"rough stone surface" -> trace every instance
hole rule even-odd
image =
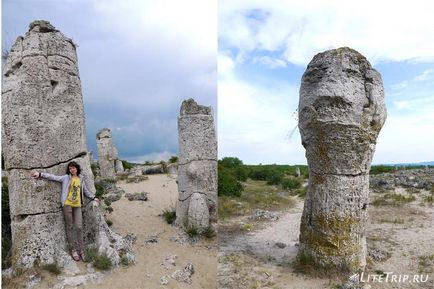
[[[380,74],[372,68],[366,58],[356,51],[348,48],[340,48],[317,54],[309,64],[303,76],[300,90],[299,115],[299,127],[309,166],[309,189],[306,196],[300,229],[300,247],[299,254],[308,255],[320,266],[332,266],[354,272],[366,265],[366,242],[365,229],[366,225],[369,187],[369,171],[377,137],[386,119],[386,112],[382,80]]]
[[[9,192],[11,213],[12,243],[12,265],[14,269],[31,267],[38,260],[41,264],[57,262],[61,267],[69,266],[71,259],[66,252],[66,241],[63,216],[61,210],[59,184],[44,180],[35,180],[30,177],[31,171],[36,170],[59,175],[65,174],[68,161],[75,161],[80,164],[86,185],[91,191],[95,192],[94,182],[87,151],[84,112],[75,46],[71,40],[67,38],[46,21],[36,21],[30,24],[30,29],[24,37],[18,37],[6,61],[3,78],[2,95],[2,147],[9,178]],[[110,231],[96,203],[92,202],[83,208],[83,231],[85,244],[96,246],[99,251],[114,250],[111,255],[115,264],[119,263],[119,249],[131,252],[120,237]]]
[[[102,128],[97,134],[98,161],[100,169],[100,174],[102,179],[114,179],[117,172],[124,172],[122,164],[118,158],[118,153],[116,148],[113,143],[112,138],[111,130],[107,128]]]
[[[188,212],[188,224],[197,228],[205,228],[209,226],[209,211],[206,200],[202,194],[198,193],[193,193],[190,198],[190,202]]]
[[[166,169],[164,164],[158,164],[154,165],[146,165],[142,166],[142,173],[145,174],[160,174],[165,173],[165,171]]]
[[[122,161],[118,159],[117,161],[116,159],[115,165],[115,169],[116,173],[120,173],[124,172],[124,169]]]
[[[189,263],[187,263],[187,264],[183,270],[176,270],[176,271],[172,273],[171,277],[179,282],[182,282],[190,284],[192,283],[192,281],[191,276],[195,273],[193,264]]]
[[[192,98],[183,102],[181,108],[178,120],[179,148],[178,179],[178,190],[179,194],[176,209],[176,224],[183,225],[187,223],[189,218],[191,198],[194,193],[201,194],[206,201],[207,209],[208,207],[210,221],[216,220],[217,215],[217,144],[214,123],[211,107],[199,106]]]

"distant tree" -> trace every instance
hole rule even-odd
[[[218,169],[218,195],[221,196],[225,195],[226,196],[240,197],[242,192],[243,188],[242,184],[237,180],[230,170],[219,164]]]
[[[169,160],[169,163],[177,163],[178,161],[178,156],[171,156]]]
[[[235,157],[224,157],[223,159],[218,162],[223,166],[227,168],[234,168],[243,166],[243,162],[239,159]]]
[[[274,170],[269,170],[266,176],[267,184],[272,185],[276,185],[280,184],[284,177],[284,174],[281,172]]]

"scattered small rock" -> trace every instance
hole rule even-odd
[[[183,270],[177,270],[173,273],[172,273],[171,277],[179,282],[184,282],[190,284],[192,283],[191,277],[194,273],[194,268],[193,264],[189,263],[188,263]]]
[[[389,252],[378,249],[368,250],[368,256],[372,258],[375,261],[383,261],[389,258],[390,257],[390,253]]]
[[[135,201],[133,200],[142,201],[147,201],[148,199],[148,193],[146,192],[143,192],[139,193],[129,193],[125,194],[125,197],[130,201]]]
[[[121,199],[122,196],[125,192],[122,190],[117,190],[113,192],[108,194],[104,197],[104,199],[111,203],[112,203]]]
[[[70,277],[60,277],[58,278],[61,282],[57,284],[52,288],[55,289],[63,289],[67,286],[78,286],[87,284],[89,282],[99,282],[104,276],[105,275],[99,272],[95,273],[81,275]]]
[[[135,233],[128,233],[124,238],[126,242],[127,242],[131,245],[135,243],[137,239],[137,237]]]
[[[26,284],[26,289],[32,289],[41,283],[42,279],[40,275],[38,274],[33,274],[27,277],[28,280]]]
[[[169,280],[167,276],[162,276],[159,281],[161,285],[167,285],[169,282]]]
[[[152,234],[150,235],[146,238],[144,242],[147,243],[157,243],[158,241],[158,235],[156,234]]]
[[[252,214],[251,218],[256,219],[254,220],[261,219],[268,219],[274,221],[278,220],[278,216],[272,212],[271,212],[267,210],[255,209]]]
[[[166,269],[169,270],[172,266],[176,266],[176,263],[177,255],[168,255],[164,258],[166,259],[160,264]]]

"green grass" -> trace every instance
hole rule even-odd
[[[418,264],[418,269],[419,273],[433,273],[434,269],[434,254],[430,254],[432,255],[419,256],[418,259],[419,259]]]
[[[172,224],[176,219],[176,212],[174,208],[170,208],[163,210],[162,215],[161,215],[165,221],[169,224]]]
[[[55,275],[59,275],[61,272],[60,268],[58,267],[57,263],[49,263],[51,264],[46,264],[42,266],[42,269],[51,273]]]
[[[382,196],[376,199],[372,202],[372,205],[377,207],[380,206],[401,206],[406,203],[409,203],[416,200],[416,196],[412,195],[407,196],[393,193],[387,193]]]
[[[188,238],[193,238],[199,235],[199,231],[197,227],[191,225],[187,225],[184,229],[186,234],[190,237]]]
[[[112,261],[105,255],[99,255],[97,249],[93,247],[88,247],[90,248],[86,248],[85,253],[86,259],[93,263],[94,267],[100,270],[105,270],[103,271],[110,270],[113,266]]]
[[[246,215],[250,213],[252,209],[273,210],[279,210],[295,206],[295,201],[291,195],[292,193],[281,189],[277,186],[271,185],[267,185],[267,181],[259,181],[250,179],[243,183],[244,190],[242,195],[236,198],[225,196],[219,196],[219,205],[218,212],[219,218],[225,219],[226,218],[236,216]]]
[[[98,252],[96,248],[92,247],[87,247],[85,251],[85,255],[86,259],[92,262],[98,257]]]
[[[110,270],[113,266],[111,259],[109,258],[105,255],[98,255],[96,259],[93,262],[94,267],[101,270],[105,271]]]
[[[425,196],[423,200],[424,200],[424,202],[429,204],[432,205],[434,201],[434,197],[431,195],[429,196]]]
[[[129,266],[130,264],[130,262],[127,256],[125,256],[125,255],[121,257],[120,263],[124,266]]]
[[[205,229],[202,233],[203,236],[208,239],[212,239],[213,238],[217,235],[216,232],[212,226],[211,225],[206,228]]]
[[[393,219],[379,219],[378,223],[387,223],[400,224],[404,224],[405,220],[400,218],[397,218]]]

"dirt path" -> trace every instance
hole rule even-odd
[[[254,222],[245,217],[223,221],[219,223],[219,261],[218,278],[219,288],[244,289],[250,288],[299,289],[335,288],[342,283],[337,277],[317,278],[295,273],[291,264],[295,259],[297,251],[300,220],[303,207],[303,200],[298,199],[295,207],[282,212],[277,212],[280,218],[276,221]],[[419,266],[420,256],[429,256],[434,254],[434,208],[423,203],[423,196],[430,193],[422,192],[414,202],[398,207],[391,206],[370,208],[370,221],[367,232],[368,236],[368,251],[385,252],[391,257],[376,261],[371,258],[366,270],[367,274],[377,274],[381,272],[394,272],[393,274],[408,274],[412,279],[414,275],[421,275],[419,279],[429,277],[427,282],[386,283],[372,282],[365,283],[365,288],[434,288],[432,263],[423,268]],[[250,231],[236,229],[245,227],[246,222],[250,222],[250,227],[257,228]],[[397,193],[402,193],[402,189],[397,189]]]
[[[119,182],[118,186],[127,193],[148,192],[148,201],[128,201],[125,197],[111,204],[114,210],[108,217],[113,223],[112,229],[123,236],[129,233],[136,233],[137,240],[133,245],[137,264],[126,267],[121,267],[105,274],[103,278],[90,281],[85,285],[76,286],[67,286],[63,288],[115,289],[186,288],[198,289],[207,288],[215,288],[216,280],[217,257],[216,242],[204,240],[194,244],[182,243],[174,241],[178,236],[178,229],[166,223],[159,214],[165,209],[174,208],[177,196],[176,177],[165,175],[150,175],[148,180],[138,183],[131,183]],[[180,282],[170,277],[174,271],[183,269],[188,262],[194,265],[195,272],[192,276],[191,284]],[[45,277],[41,286],[34,288],[53,288],[57,280],[44,273]],[[176,255],[176,265],[162,265],[167,255]],[[154,234],[158,235],[158,243],[144,243],[147,237]],[[160,285],[160,279],[163,275],[167,277],[168,285]],[[79,262],[80,274],[86,273],[85,264]]]

